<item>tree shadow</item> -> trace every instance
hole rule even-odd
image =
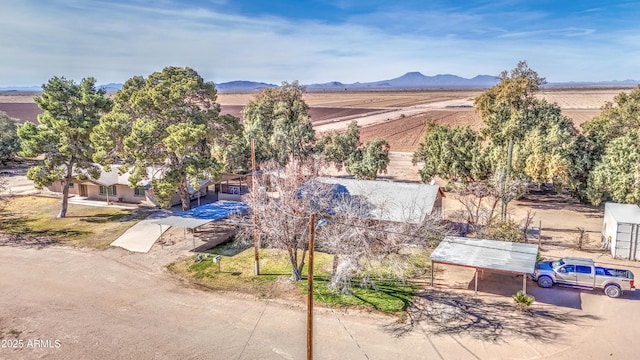
[[[414,293],[409,291],[395,290],[385,290],[377,289],[376,291],[385,295],[390,298],[399,300],[403,303],[401,311],[406,311],[411,304],[411,300],[409,300]],[[356,298],[369,306],[379,311],[387,311],[377,303],[366,299],[356,294],[351,294]]]
[[[144,219],[148,214],[147,212],[135,210],[136,209],[128,210],[123,209],[117,213],[99,214],[88,216],[77,216],[81,218],[80,221],[92,223],[124,222],[128,221]]]
[[[254,245],[237,243],[231,239],[231,241],[215,246],[209,246],[210,243],[208,242],[200,247],[199,246],[196,250],[209,253],[226,256],[234,256],[244,251],[253,246]],[[203,250],[197,250],[201,248],[206,248]]]
[[[58,239],[36,237],[23,234],[0,233],[0,246],[21,247],[41,249],[57,245],[61,245],[61,243]]]
[[[536,302],[562,307],[574,309],[582,309],[582,305],[581,294],[579,290],[555,286],[551,289],[540,288],[536,283],[527,277],[526,290],[527,294],[533,296]],[[522,275],[517,275],[494,272],[483,272],[485,274],[479,275],[478,286],[479,291],[496,295],[503,296],[508,299],[522,289]],[[467,290],[475,290],[475,278],[468,283]]]
[[[356,279],[352,279],[351,284],[352,282],[350,295],[357,299],[367,306],[382,312],[388,312],[388,309],[382,307],[382,303],[396,300],[402,303],[401,311],[406,311],[410,306],[412,299],[415,294],[415,290],[409,287],[399,286],[400,284],[388,281],[388,280],[374,282],[371,286],[363,286],[360,280]],[[358,294],[353,289],[367,290],[374,291],[376,294],[375,299],[380,301],[373,301],[373,297],[367,297]],[[315,280],[330,282],[329,278],[325,277]]]
[[[583,203],[576,199],[566,194],[553,194],[533,193],[531,192],[524,197],[518,199],[517,204],[523,206],[539,210],[544,210],[548,209],[557,210],[567,209],[576,211],[584,214],[588,217],[601,217],[604,210],[602,205],[598,207]]]
[[[433,289],[429,289],[415,296],[409,305],[406,320],[386,326],[386,330],[397,336],[402,336],[412,332],[417,327],[426,326],[431,334],[438,335],[454,335],[465,334],[484,341],[498,342],[512,335],[543,341],[556,341],[560,338],[566,336],[560,325],[570,324],[580,326],[592,320],[599,320],[597,316],[582,314],[548,307],[540,308],[534,304],[528,311],[518,311],[514,303],[505,301],[486,301],[480,298],[458,293]]]
[[[18,239],[12,238],[10,242],[14,243],[20,239],[29,239],[26,243],[33,244],[39,243],[42,244],[58,243],[61,241],[53,239],[69,238],[73,238],[93,233],[90,231],[64,228],[56,229],[34,229],[32,224],[36,219],[17,217],[5,217],[0,220],[0,230],[4,232],[5,234],[18,236]]]

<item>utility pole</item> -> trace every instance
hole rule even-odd
[[[260,275],[259,256],[259,243],[257,229],[256,197],[257,195],[255,186],[256,180],[255,153],[254,139],[252,137],[251,142],[251,152],[252,174],[252,187],[253,209],[253,228],[254,248],[254,252],[255,276]]]
[[[307,319],[307,360],[313,360],[313,288],[314,244],[314,233],[315,229],[314,218],[314,214],[310,213],[309,233],[308,266],[308,293],[307,306],[308,310]]]

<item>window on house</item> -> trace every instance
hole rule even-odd
[[[69,183],[69,188],[74,188],[74,183],[72,182]]]
[[[142,187],[138,187],[134,188],[134,196],[139,197],[144,197],[145,195],[145,189]]]
[[[111,185],[113,186],[100,186],[99,193],[101,195],[106,195],[113,196],[117,195],[115,185]]]

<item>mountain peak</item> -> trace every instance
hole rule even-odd
[[[401,78],[423,78],[426,76],[419,72],[407,72],[407,73],[400,77]]]

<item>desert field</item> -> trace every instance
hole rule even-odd
[[[311,119],[317,132],[343,131],[351,121],[356,120],[362,128],[361,133],[361,140],[365,142],[376,137],[385,137],[390,144],[392,152],[413,152],[424,135],[424,123],[428,118],[440,123],[456,126],[468,126],[479,128],[483,123],[473,108],[473,99],[482,92],[478,90],[431,90],[427,91],[311,92],[303,95],[310,108]],[[602,106],[608,101],[612,101],[616,95],[623,91],[630,91],[630,88],[615,89],[611,88],[576,88],[574,89],[545,89],[538,95],[550,102],[558,104],[566,116],[572,119],[578,128],[583,123],[598,115]],[[37,121],[37,115],[41,112],[32,99],[37,93],[23,93],[7,92],[0,94],[0,110],[21,121]],[[219,93],[218,98],[223,113],[241,117],[242,108],[256,94],[250,93]]]

